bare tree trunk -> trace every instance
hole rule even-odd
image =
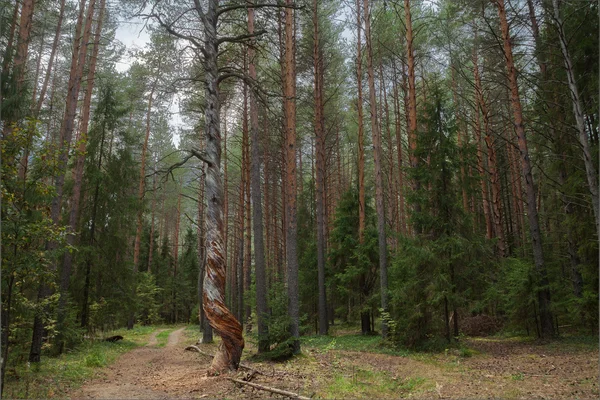
[[[288,7],[285,11],[285,59],[284,66],[285,74],[284,97],[284,121],[286,133],[286,182],[286,217],[287,221],[286,240],[287,281],[288,299],[288,313],[291,321],[290,328],[290,333],[293,339],[293,350],[294,354],[300,353],[299,308],[298,269],[297,238],[297,208],[296,204],[297,188],[296,153],[296,85],[294,11],[291,7],[294,0],[286,0]]]
[[[541,333],[543,338],[555,335],[551,306],[550,293],[546,267],[544,261],[538,213],[536,203],[536,196],[531,165],[523,121],[522,110],[517,80],[517,73],[514,63],[509,28],[506,15],[504,0],[496,0],[500,22],[509,82],[511,93],[511,105],[513,110],[515,127],[522,163],[522,170],[526,186],[528,215],[537,279],[537,290],[540,313]]]
[[[392,59],[394,75],[393,81],[394,101],[395,127],[395,131],[397,146],[397,160],[398,168],[396,184],[398,188],[398,196],[399,200],[398,209],[398,213],[399,233],[406,236],[406,225],[404,183],[404,177],[402,140],[400,110],[400,94],[398,89],[396,64],[394,59]]]
[[[251,181],[250,176],[251,170],[249,137],[248,126],[247,85],[244,85],[244,100],[243,123],[243,150],[245,154],[244,166],[245,186],[245,193],[244,204],[245,208],[244,261],[244,291],[249,292],[251,284],[251,228],[251,192],[250,187]],[[252,312],[250,304],[246,304],[244,312],[246,324],[246,330],[249,334],[252,329],[252,325],[251,316]]]
[[[489,112],[485,98],[477,63],[475,58],[474,64],[476,69],[475,74],[477,94],[478,97],[477,102],[483,116],[485,136],[485,141],[488,151],[488,173],[490,178],[491,194],[491,203],[488,207],[491,212],[491,219],[493,222],[494,236],[498,238],[497,249],[498,257],[503,258],[506,254],[506,247],[502,223],[500,181],[499,174],[496,165],[496,151],[494,142],[490,128],[490,119]],[[482,181],[487,185],[485,182],[485,175],[482,175]]]
[[[143,202],[145,191],[145,176],[146,156],[151,129],[151,116],[154,94],[158,81],[158,76],[154,81],[151,88],[148,100],[148,103],[146,115],[146,133],[141,155],[138,191],[138,195],[139,207],[137,215],[136,232],[134,248],[133,263],[134,269],[138,268],[139,257],[143,224],[142,218],[144,209]]]
[[[38,115],[44,101],[50,77],[58,48],[59,41],[61,36],[62,22],[64,17],[65,5],[65,0],[61,0],[59,14],[57,23],[56,32],[54,38],[51,52],[46,69],[44,80],[41,89],[40,93],[35,110],[34,115]]]
[[[385,226],[385,214],[382,169],[382,151],[381,136],[377,119],[377,105],[375,91],[372,47],[371,42],[370,21],[369,0],[364,0],[365,37],[367,54],[367,66],[370,100],[371,124],[373,139],[375,170],[376,202],[379,248],[379,260],[380,274],[381,296],[381,307],[385,313],[388,311],[388,304],[387,261],[387,248]],[[384,319],[382,322],[382,336],[387,338],[388,328],[387,323]]]
[[[86,90],[84,98],[80,128],[79,142],[77,154],[77,161],[74,175],[75,179],[69,217],[69,229],[72,235],[67,235],[67,244],[71,246],[75,244],[75,235],[79,214],[83,173],[86,154],[86,147],[88,140],[88,129],[92,95],[94,86],[96,69],[105,5],[105,0],[101,0],[97,24],[94,35],[94,48],[90,56]],[[66,310],[66,302],[70,282],[72,266],[72,253],[68,250],[64,256],[60,282],[60,296],[58,308],[58,315],[57,322],[59,330],[59,336],[57,340],[59,354],[62,353],[64,344],[63,337],[64,322]]]
[[[72,56],[65,112],[63,118],[60,131],[60,152],[55,180],[56,196],[52,199],[51,210],[51,218],[54,224],[58,225],[60,221],[63,190],[69,155],[79,92],[91,28],[95,0],[90,0],[83,30],[83,38],[80,38],[85,12],[85,0],[81,0],[80,9],[77,22],[74,40],[75,45]],[[39,362],[40,358],[44,325],[41,316],[36,315],[34,322],[31,347],[29,357],[29,362]],[[37,297],[41,302],[53,292],[46,282],[41,282]],[[49,251],[56,250],[58,243],[51,241],[46,244]],[[51,268],[55,272],[58,266],[54,264]]]
[[[203,163],[200,168],[200,175],[198,200],[198,258],[199,264],[198,287],[199,313],[199,319],[200,327],[203,333],[202,343],[213,343],[213,337],[212,328],[208,321],[203,308],[204,288],[204,284],[206,272],[206,226],[205,199],[206,167]],[[201,147],[202,149],[205,140],[201,139]]]
[[[493,229],[488,191],[488,186],[486,178],[487,175],[485,170],[482,143],[481,115],[482,107],[482,99],[483,97],[478,62],[478,50],[476,45],[473,51],[473,59],[475,83],[476,111],[475,134],[475,139],[477,143],[477,167],[480,177],[480,181],[482,197],[482,202],[486,227],[486,239],[493,239]],[[477,40],[477,34],[475,34],[475,40]]]
[[[566,35],[564,31],[564,26],[560,12],[558,0],[552,0],[554,15],[554,21],[558,34],[566,71],[568,84],[572,101],[573,111],[578,131],[578,137],[583,153],[583,158],[585,166],[587,179],[592,201],[593,210],[595,218],[596,230],[597,235],[600,236],[600,205],[598,185],[598,175],[594,165],[590,146],[585,127],[584,114],[570,54],[568,49]]]
[[[225,285],[226,263],[223,254],[223,235],[224,231],[223,222],[223,186],[221,174],[221,153],[220,108],[217,59],[218,55],[217,14],[218,1],[212,0],[208,2],[206,13],[201,13],[204,24],[204,49],[205,57],[204,61],[205,77],[205,125],[207,141],[206,152],[208,160],[206,181],[207,215],[207,269],[203,285],[203,307],[211,326],[222,339],[219,349],[211,364],[211,373],[216,374],[230,370],[237,370],[244,345],[241,325],[225,304]]]
[[[23,86],[25,79],[26,66],[28,57],[28,50],[30,39],[35,0],[24,0],[22,3],[17,46],[17,51],[14,59],[13,68],[13,75],[16,81],[17,94],[19,93]]]
[[[418,159],[416,155],[417,140],[416,135],[417,126],[416,103],[415,65],[413,49],[413,39],[412,19],[410,9],[410,0],[404,0],[405,18],[405,22],[407,30],[406,37],[408,68],[408,130],[409,154],[409,160],[412,168],[418,168]]]
[[[149,273],[151,272],[153,260],[154,238],[155,228],[156,194],[156,178],[157,174],[156,167],[156,160],[155,158],[153,169],[153,191],[151,211],[151,217],[150,236],[149,249],[147,271]]]
[[[364,158],[364,140],[363,109],[362,86],[362,50],[361,35],[362,25],[360,0],[356,0],[357,34],[357,49],[356,68],[357,90],[358,136],[358,174],[359,196],[359,243],[363,243],[364,239],[365,223],[365,193],[364,170],[365,161]]]
[[[252,91],[250,91],[250,102],[251,158],[251,193],[253,208],[254,247],[255,255],[255,266],[257,311],[259,344],[259,352],[265,352],[270,350],[270,344],[268,338],[268,326],[266,320],[268,311],[267,298],[267,289],[264,247],[262,202],[260,170],[261,168],[258,111],[256,97]],[[255,52],[251,44],[248,50],[249,64],[249,75],[251,79],[256,80],[256,67]],[[254,32],[254,8],[248,8],[248,31],[251,36]]]
[[[325,225],[325,133],[323,123],[322,72],[321,64],[322,60],[319,39],[318,4],[317,0],[313,0],[313,22],[314,26],[313,35],[313,56],[314,78],[314,103],[315,111],[314,124],[316,143],[316,202],[317,224],[317,247],[318,295],[319,334],[324,335],[328,333],[327,303],[326,298],[325,273],[326,252]]]
[[[8,71],[8,69],[12,60],[12,56],[14,40],[17,23],[17,21],[19,18],[19,2],[15,2],[13,14],[11,21],[6,48],[4,50],[4,54],[2,64],[2,72]]]

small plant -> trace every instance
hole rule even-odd
[[[524,376],[523,373],[519,372],[520,373],[513,374],[511,375],[511,379],[517,381],[522,381],[524,380]]]
[[[84,361],[86,366],[93,368],[103,367],[107,364],[107,360],[105,355],[102,349],[94,348],[90,354],[86,355]]]

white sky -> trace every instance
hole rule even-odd
[[[133,60],[130,56],[130,50],[137,48],[141,49],[150,41],[150,37],[144,28],[145,20],[138,17],[133,17],[126,21],[120,21],[119,26],[116,31],[116,39],[120,41],[125,46],[127,51],[125,52],[116,66],[117,72],[124,72],[128,70]],[[177,128],[183,126],[184,124],[180,115],[180,110],[179,106],[180,98],[177,94],[171,104],[170,109],[172,116],[169,122],[172,128],[173,136],[173,141],[177,147],[180,141],[180,136]]]

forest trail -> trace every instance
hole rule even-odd
[[[416,353],[409,356],[390,355],[360,351],[350,351],[336,345],[336,341],[344,341],[346,336],[332,337],[329,345],[314,347],[307,343],[303,349],[304,356],[293,361],[281,363],[259,362],[251,358],[242,360],[265,375],[255,375],[252,382],[297,393],[309,397],[314,394],[324,398],[367,398],[408,397],[418,399],[442,398],[457,399],[472,397],[481,398],[497,397],[518,399],[535,398],[598,398],[597,350],[575,345],[564,347],[551,343],[524,342],[492,338],[468,339],[465,343],[474,352],[470,357],[459,356],[456,349],[444,353],[422,354]],[[113,364],[68,397],[86,399],[111,398],[130,399],[205,398],[237,398],[254,399],[272,397],[270,393],[231,383],[228,376],[240,378],[248,372],[241,370],[237,374],[208,377],[206,371],[211,361],[210,357],[183,349],[194,340],[181,328],[170,333],[164,347],[160,347],[162,329],[153,333],[147,345],[124,354]],[[204,344],[202,349],[208,353],[215,353],[217,344]],[[246,356],[255,352],[255,343],[249,341]]]
[[[88,382],[68,397],[87,399],[107,398],[116,399],[164,399],[178,396],[185,397],[190,397],[190,393],[181,392],[176,389],[183,384],[189,388],[189,379],[196,379],[201,375],[205,375],[205,369],[199,366],[207,367],[208,361],[200,362],[197,354],[184,351],[186,344],[181,341],[182,334],[185,328],[180,328],[170,333],[165,347],[158,347],[159,342],[157,337],[164,329],[155,331],[151,336],[146,346],[135,349],[121,356],[116,362],[105,369],[101,375]]]

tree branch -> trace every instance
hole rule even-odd
[[[190,157],[193,156],[204,162],[210,167],[211,167],[215,164],[210,159],[206,153],[205,151],[199,149],[191,148],[193,149],[189,150],[191,154]]]
[[[233,43],[238,43],[243,42],[249,39],[266,34],[267,32],[266,30],[262,30],[256,32],[252,34],[245,34],[236,36],[219,38],[217,41],[217,45],[219,45],[226,42]]]
[[[216,14],[218,19],[222,14],[232,11],[240,9],[247,9],[251,8],[253,9],[269,7],[274,8],[283,8],[302,9],[305,7],[301,6],[281,4],[263,3],[255,4],[248,3],[244,4],[240,4],[223,7],[217,10]]]

